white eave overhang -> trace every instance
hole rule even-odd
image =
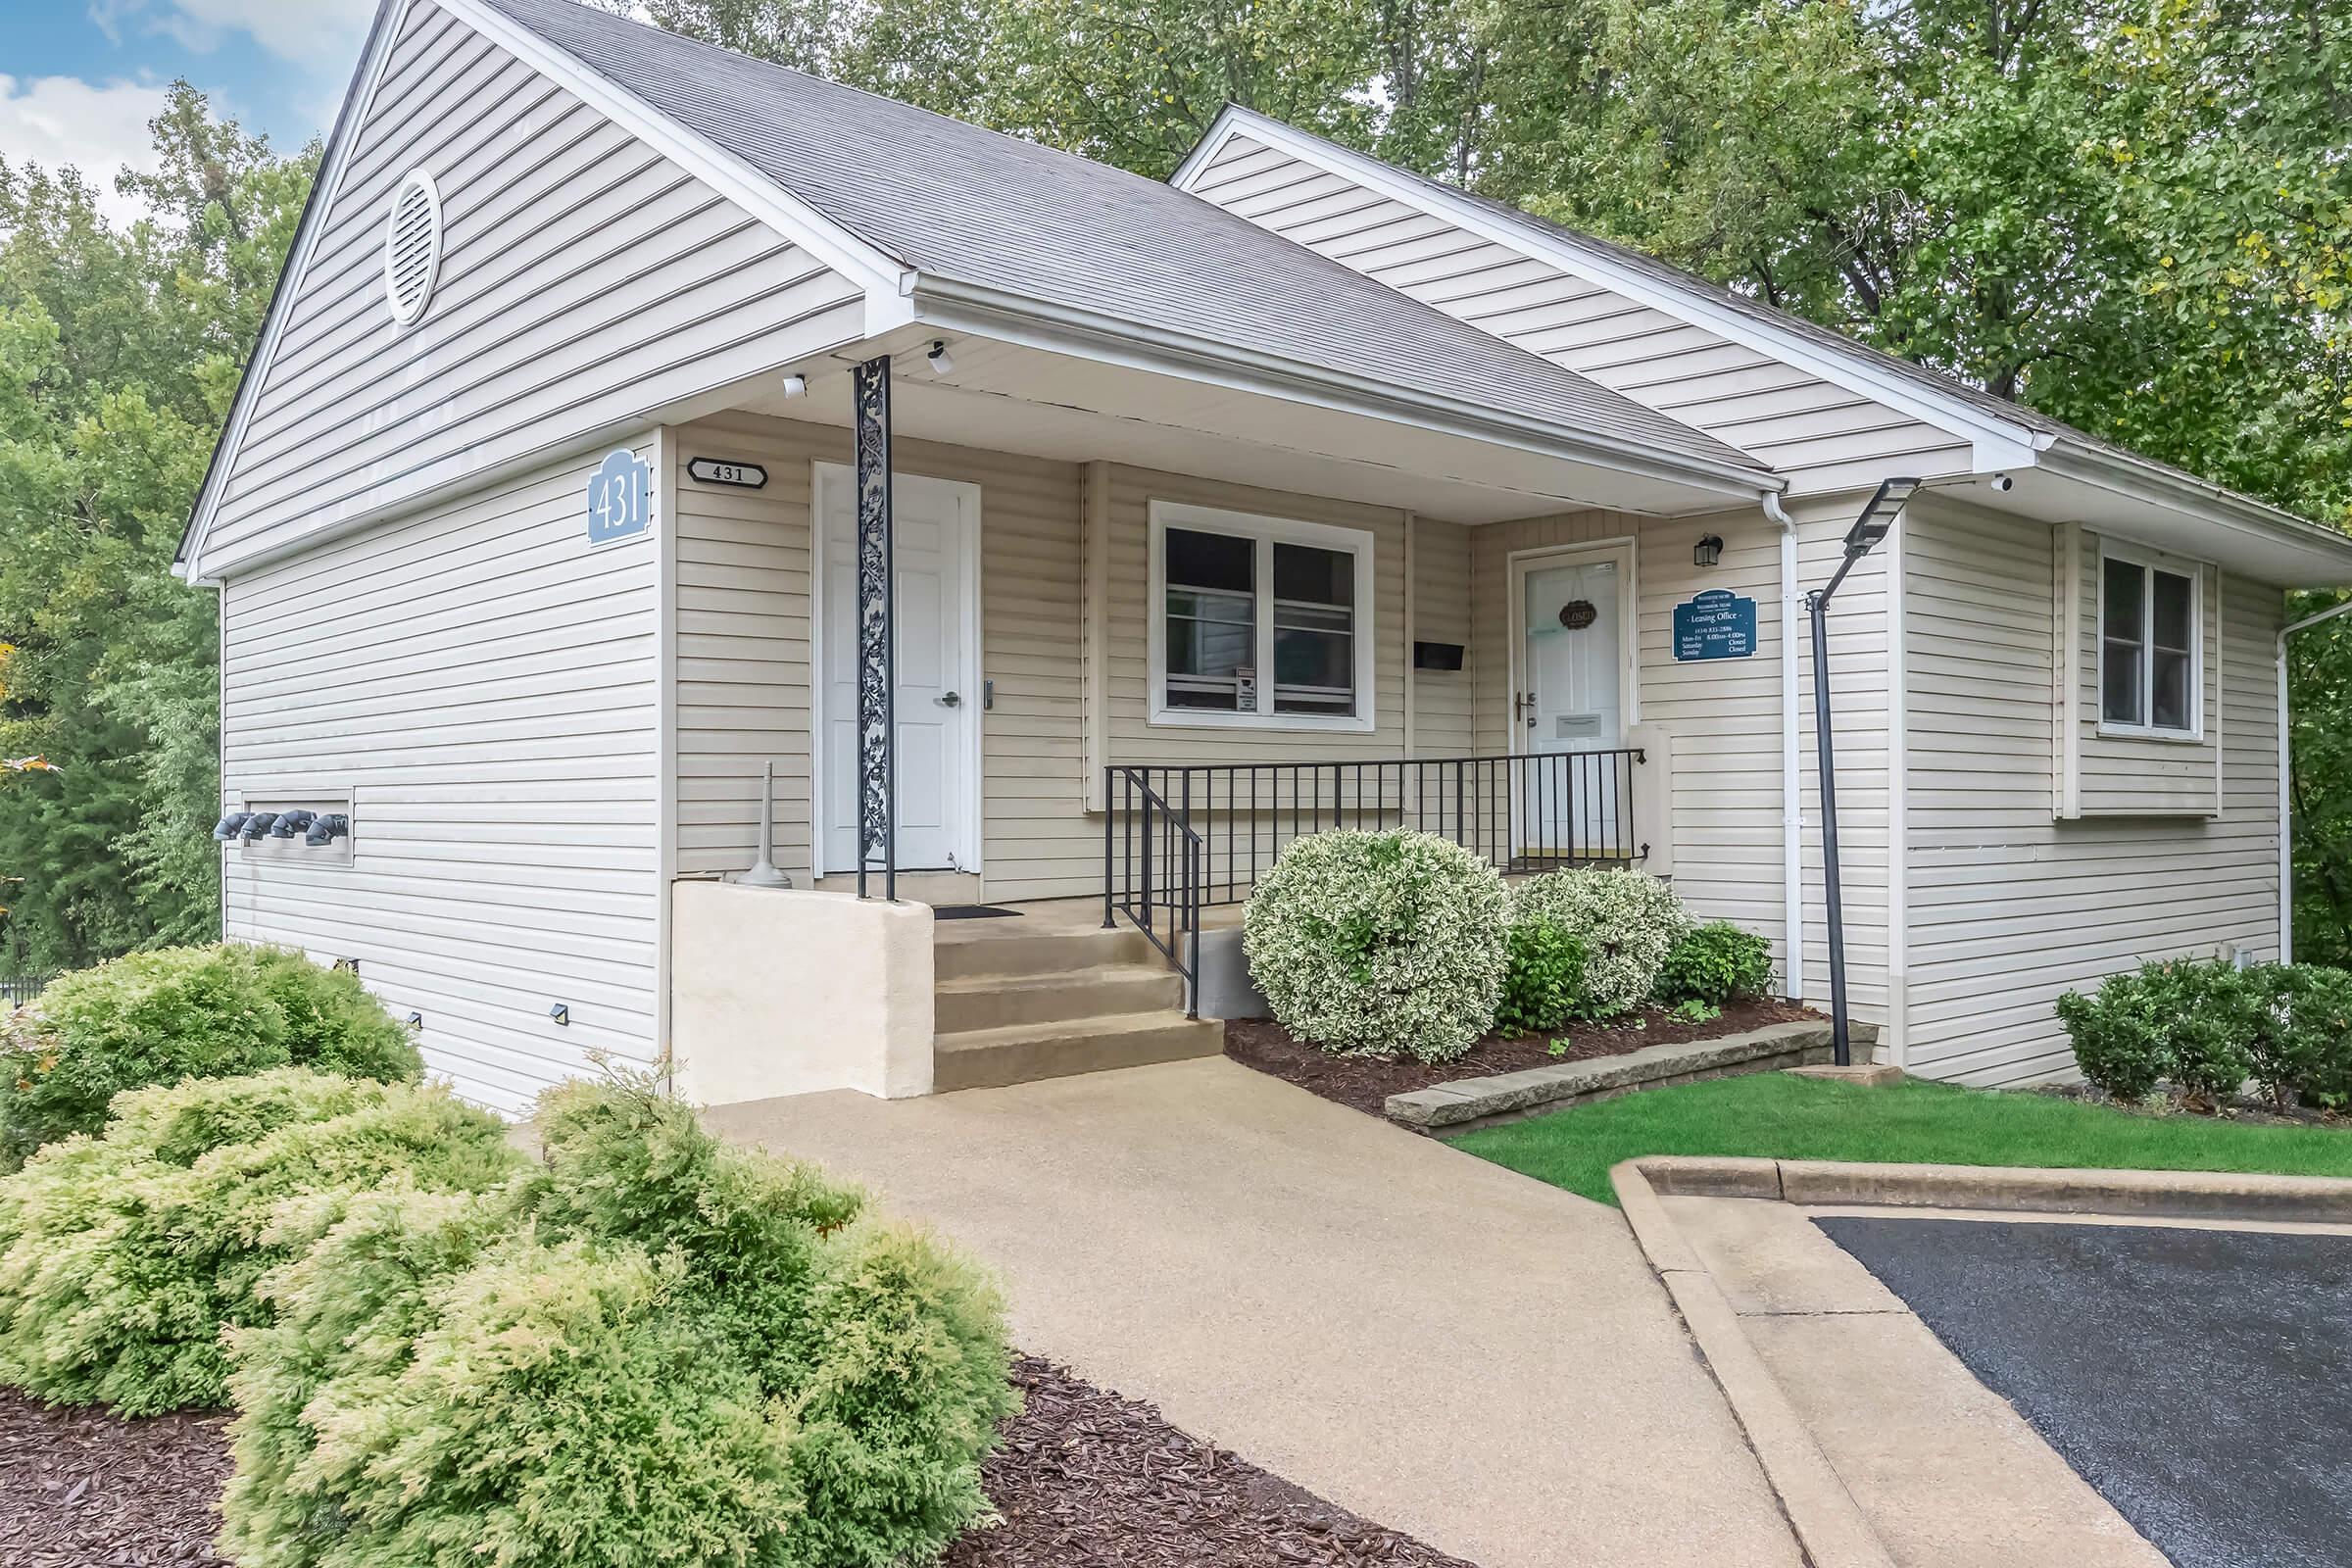
[[[1688,457],[1637,443],[1614,441],[1584,429],[1465,402],[1411,385],[1360,376],[1051,302],[928,274],[908,273],[911,319],[946,332],[967,332],[1004,341],[1417,427],[1687,489],[1693,509],[1711,499],[1750,500],[1785,489],[1785,479],[1761,466]]]

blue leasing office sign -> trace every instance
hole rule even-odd
[[[651,532],[653,501],[650,465],[626,448],[610,453],[589,479],[587,489],[587,543],[593,547],[644,536]]]
[[[1756,649],[1757,615],[1756,601],[1718,588],[1700,592],[1691,600],[1672,608],[1673,654],[1678,662],[1753,657]]]

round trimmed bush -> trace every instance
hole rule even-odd
[[[1632,1009],[1651,995],[1669,954],[1692,925],[1674,891],[1660,879],[1639,870],[1577,868],[1546,873],[1517,884],[1510,893],[1509,918],[1513,926],[1544,919],[1557,924],[1586,948],[1584,994],[1592,1017],[1607,1018]]]
[[[421,1060],[404,1029],[351,973],[315,964],[298,953],[223,944],[138,953],[59,977],[0,1034],[0,1169],[13,1169],[36,1149],[74,1134],[98,1132],[116,1094],[197,1078],[232,1078],[292,1064],[390,1081],[413,1081],[421,1075]]]
[[[220,1331],[265,1318],[256,1286],[267,1271],[300,1252],[357,1193],[388,1183],[429,1190],[475,1190],[505,1183],[520,1165],[501,1121],[438,1089],[282,1069],[244,1079],[203,1079],[124,1094],[103,1138],[76,1137],[41,1150],[21,1171],[0,1180],[0,1379],[51,1403],[106,1403],[130,1416],[220,1403],[228,1368]]]
[[[1431,834],[1337,831],[1301,838],[1289,845],[1247,903],[1243,939],[1252,980],[1279,1021],[1296,1036],[1339,1054],[1403,1054],[1433,1063],[1458,1057],[1493,1026],[1507,963],[1504,888],[1494,869],[1459,846]]]

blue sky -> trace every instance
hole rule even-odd
[[[327,127],[354,68],[373,0],[0,0],[0,159],[79,166],[106,191],[120,166],[146,162],[146,122],[173,77],[184,76],[211,96],[218,107],[289,150]]]

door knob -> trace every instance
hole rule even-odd
[[[935,700],[941,705],[951,709],[959,708],[961,700],[959,694],[951,690]]]

